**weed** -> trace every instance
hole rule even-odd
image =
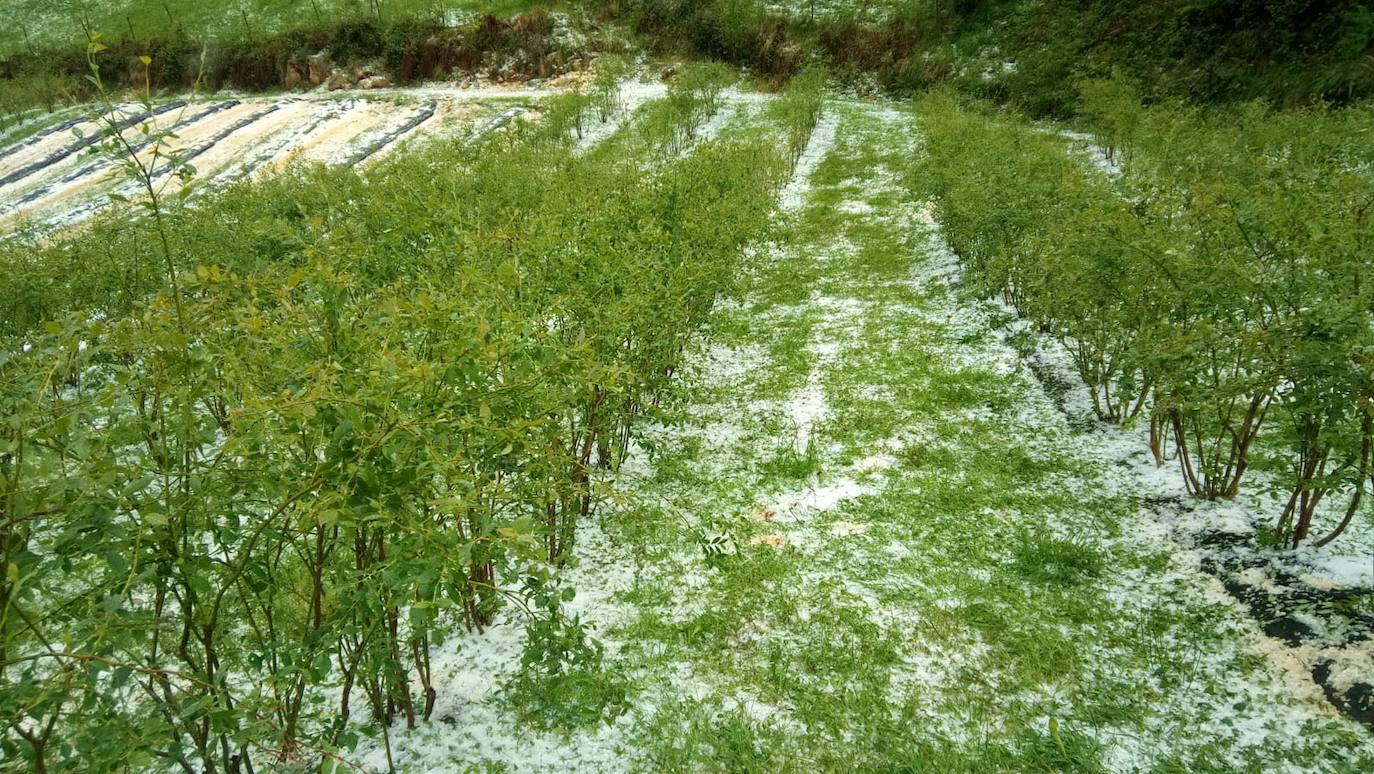
[[[1103,573],[1104,563],[1098,547],[1083,539],[1057,537],[1044,532],[1032,531],[1021,531],[1012,549],[1012,569],[1027,580],[1053,586],[1071,586],[1098,578]]]

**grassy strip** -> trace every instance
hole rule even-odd
[[[549,77],[585,64],[590,51],[597,43],[561,26],[547,10],[540,8],[507,18],[488,14],[453,25],[428,13],[380,17],[366,15],[326,17],[281,30],[252,36],[191,37],[181,28],[155,27],[147,37],[108,32],[100,37],[108,49],[100,60],[101,78],[108,87],[182,91],[195,87],[263,91],[309,85],[312,57],[326,51],[331,65],[347,71],[364,66],[386,72],[394,83],[403,84],[449,78],[455,71],[488,73],[501,78]],[[38,105],[51,109],[60,103],[89,101],[93,96],[87,76],[85,35],[79,46],[64,45],[12,54],[0,60],[0,108],[8,117]],[[151,56],[152,66],[146,69],[138,62],[140,56]]]
[[[22,23],[0,34],[0,49],[8,54],[38,47],[83,45],[90,31],[103,32],[107,38],[141,40],[183,37],[199,40],[263,38],[312,26],[317,28],[342,18],[370,19],[383,22],[412,17],[428,17],[436,21],[486,14],[510,17],[549,3],[532,0],[355,0],[248,0],[231,8],[185,0],[124,0],[110,3],[79,0],[55,4],[37,0],[5,0],[4,12]]]

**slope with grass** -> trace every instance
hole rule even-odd
[[[1069,117],[1083,107],[1075,83],[1119,74],[1137,83],[1152,100],[1179,98],[1201,105],[1259,100],[1278,107],[1351,103],[1374,96],[1374,17],[1367,3],[1329,0],[1259,3],[1242,0],[1165,1],[1141,4],[1058,0],[739,0],[586,2],[577,0],[252,0],[229,4],[167,0],[121,0],[117,2],[0,0],[0,11],[15,22],[0,30],[0,122],[8,123],[36,104],[52,108],[83,94],[86,40],[97,33],[117,54],[105,77],[137,86],[141,72],[129,63],[142,54],[154,55],[153,82],[168,89],[185,88],[202,79],[215,88],[291,89],[304,82],[310,57],[327,50],[345,72],[377,67],[399,83],[472,76],[547,78],[602,54],[638,49],[669,56],[689,55],[728,61],[781,84],[808,62],[824,62],[852,87],[909,94],[943,83],[1035,114]]]
[[[107,38],[158,39],[180,36],[202,40],[264,37],[313,25],[322,26],[346,18],[369,19],[382,22],[415,16],[429,16],[451,24],[484,13],[514,15],[533,7],[551,5],[544,0],[330,0],[251,0],[235,3],[198,2],[194,0],[122,0],[115,2],[28,0],[6,0],[0,6],[17,24],[6,27],[0,35],[0,55],[25,51],[29,46],[83,45],[89,30],[103,32]]]

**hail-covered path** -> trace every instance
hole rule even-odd
[[[524,635],[517,619],[441,647],[434,676],[444,684],[434,726],[390,736],[398,767],[442,771],[474,764],[515,771],[876,770],[1357,770],[1374,760],[1374,737],[1329,704],[1299,658],[1263,631],[1142,504],[1162,483],[1124,456],[1128,438],[1070,421],[1013,348],[1016,321],[963,288],[958,265],[918,192],[919,123],[905,110],[873,103],[831,102],[779,204],[776,242],[750,250],[744,287],[720,304],[699,342],[679,397],[618,473],[621,491],[579,536],[579,564],[568,573],[578,597],[568,606],[605,646],[604,664],[569,685],[560,701],[602,713],[601,720],[542,729],[519,716],[507,682],[517,672]],[[358,765],[385,770],[380,739],[359,750]]]

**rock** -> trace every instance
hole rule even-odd
[[[366,89],[375,89],[388,88],[392,85],[387,77],[379,75],[362,78],[358,84],[359,88]]]
[[[296,88],[302,85],[308,78],[308,65],[304,65],[298,60],[292,59],[287,62],[285,74],[283,80],[283,86],[286,88]]]
[[[322,85],[331,78],[332,68],[329,54],[325,51],[321,51],[310,58],[308,64],[308,76],[309,82],[313,85]]]
[[[354,84],[349,78],[348,74],[341,71],[334,71],[328,78],[325,83],[326,88],[330,91],[335,91],[348,88]]]
[[[1272,621],[1264,627],[1265,633],[1272,637],[1282,640],[1292,647],[1299,647],[1306,641],[1312,639],[1316,634],[1310,626],[1289,614]]]

